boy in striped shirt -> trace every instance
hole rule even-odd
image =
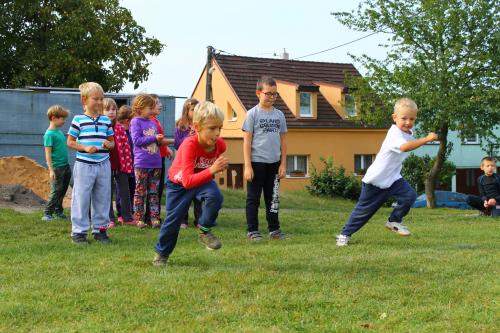
[[[99,84],[92,82],[86,82],[79,86],[84,113],[74,116],[68,133],[67,146],[77,151],[73,172],[74,182],[72,194],[71,214],[72,230],[72,242],[78,245],[87,245],[87,234],[90,228],[89,209],[91,204],[92,233],[95,240],[105,244],[112,243],[106,233],[107,225],[109,221],[109,212],[111,193],[111,171],[109,159],[109,151],[114,147],[113,130],[110,119],[102,114],[104,93],[102,88]]]

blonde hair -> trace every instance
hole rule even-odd
[[[59,105],[53,105],[48,108],[47,116],[50,122],[51,121],[53,120],[51,119],[55,117],[60,118],[67,118],[69,115],[69,111],[61,106]]]
[[[123,105],[118,109],[116,120],[121,123],[122,122],[133,117],[132,110],[133,109],[129,106],[127,105]]]
[[[196,106],[199,102],[198,100],[194,98],[190,98],[185,101],[183,106],[181,118],[179,118],[176,122],[176,127],[183,130],[187,130],[189,128],[191,120],[189,118],[189,111],[191,106]]]
[[[148,107],[154,108],[156,104],[156,102],[154,98],[149,94],[146,94],[142,93],[137,95],[134,99],[132,103],[132,111],[135,117],[136,116],[140,116],[141,111],[145,108]]]
[[[104,90],[103,90],[102,86],[97,83],[93,82],[85,82],[79,85],[79,87],[80,93],[82,97],[87,97],[91,94],[95,92],[98,92],[104,94]]]
[[[400,98],[395,102],[394,109],[394,113],[398,113],[401,109],[406,108],[412,109],[413,110],[418,111],[418,108],[416,103],[411,99],[407,97],[402,97],[404,98]]]
[[[117,105],[114,99],[110,98],[104,98],[103,101],[103,110],[107,110],[106,111],[112,108],[113,106],[116,109],[118,109]]]
[[[225,120],[222,112],[218,106],[208,101],[203,101],[196,105],[194,112],[193,119],[193,123],[197,123],[201,126],[209,119],[217,118],[221,121]]]

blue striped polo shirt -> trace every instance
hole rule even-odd
[[[76,139],[77,143],[88,146],[94,146],[98,148],[97,152],[93,154],[86,153],[85,151],[77,151],[76,156],[76,161],[77,161],[89,164],[97,164],[102,162],[109,158],[109,150],[102,147],[103,143],[107,138],[108,136],[112,136],[114,133],[111,121],[107,116],[103,115],[93,118],[84,114],[79,115],[75,115],[69,128],[68,135],[70,135]]]

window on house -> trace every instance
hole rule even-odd
[[[476,135],[469,136],[465,138],[464,137],[463,143],[466,144],[479,144],[479,137],[476,133]]]
[[[231,104],[227,103],[227,115],[226,119],[229,121],[236,121],[237,119],[237,114],[233,107],[232,108]]]
[[[344,96],[345,100],[345,107],[348,117],[354,117],[357,115],[356,108],[355,97],[349,94],[345,94]]]
[[[287,158],[287,168],[286,173],[287,177],[307,177],[308,175],[308,156],[306,155],[288,155]]]
[[[231,108],[230,110],[231,118],[230,116],[231,121],[236,121],[237,119],[237,114],[235,110]]]
[[[375,157],[375,155],[354,155],[355,174],[360,175],[364,175],[369,166],[371,165]]]
[[[301,92],[299,93],[300,103],[300,117],[312,117],[312,94],[307,92]]]

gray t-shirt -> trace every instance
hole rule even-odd
[[[251,152],[251,158],[252,162],[256,162],[273,163],[278,162],[281,158],[281,134],[286,133],[287,131],[286,121],[283,113],[274,107],[272,111],[263,111],[258,105],[247,111],[246,117],[241,130],[248,132],[253,133]]]

